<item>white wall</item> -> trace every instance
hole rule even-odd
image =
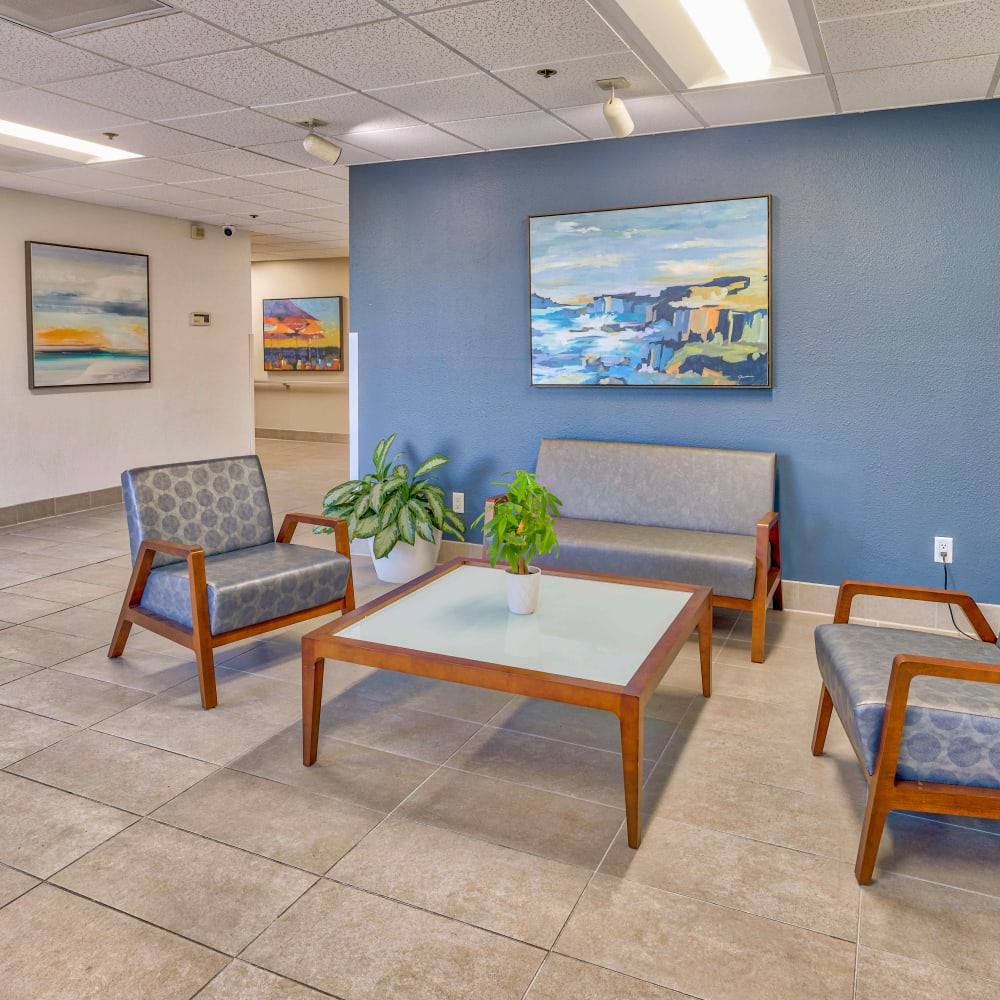
[[[0,341],[5,362],[0,368],[0,410],[4,426],[0,439],[0,507],[116,487],[122,469],[148,464],[250,452],[254,450],[250,384],[250,271],[248,234],[226,238],[212,226],[203,241],[190,240],[188,222],[0,188],[0,294],[5,305]],[[93,388],[28,390],[25,240],[149,254],[151,383]],[[212,326],[201,328],[189,326],[190,312],[211,312]]]
[[[265,372],[263,366],[263,299],[342,295],[345,359],[349,324],[349,260],[345,258],[256,262],[251,269],[252,324],[254,349],[253,353],[255,426],[259,429],[296,433],[336,435],[336,439],[346,441],[349,428],[348,390],[346,370],[340,373]],[[271,386],[261,386],[260,382],[269,382]],[[288,390],[275,386],[290,385]]]

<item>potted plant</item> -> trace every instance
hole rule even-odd
[[[507,563],[508,606],[513,613],[530,614],[536,610],[540,580],[540,568],[531,566],[532,558],[559,548],[553,520],[560,515],[561,500],[536,480],[535,474],[522,470],[515,470],[505,474],[514,477],[508,482],[495,482],[506,491],[494,504],[492,518],[485,522],[485,513],[474,522],[474,526],[482,521],[490,564],[495,567],[500,560]]]
[[[374,471],[357,480],[349,480],[330,489],[323,500],[323,514],[346,519],[351,539],[369,539],[376,575],[385,582],[406,582],[431,569],[436,562],[443,531],[447,531],[462,540],[464,536],[464,522],[446,503],[443,488],[424,477],[449,462],[448,458],[438,453],[420,463],[411,476],[409,466],[396,462],[403,452],[389,459],[388,454],[397,434],[378,441],[373,454]],[[314,531],[328,533],[333,529],[318,527]]]

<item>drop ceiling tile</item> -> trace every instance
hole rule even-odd
[[[373,96],[427,122],[436,123],[444,121],[466,119],[475,114],[489,116],[534,110],[532,103],[499,81],[483,73],[370,91]]]
[[[293,227],[300,223],[310,221],[310,217],[295,212],[283,210],[276,210],[269,212],[263,213],[260,221],[265,223],[284,224]]]
[[[459,136],[486,149],[500,149],[544,145],[580,141],[584,138],[576,131],[545,112],[536,111],[511,115],[445,123],[441,126]]]
[[[86,132],[98,133],[91,137],[95,141],[106,142],[99,132],[117,129],[125,125],[138,123],[138,119],[112,111],[95,107],[58,95],[35,89],[19,89],[11,91],[0,92],[0,118],[66,134],[80,135]]]
[[[263,224],[256,220],[251,220],[247,227],[255,234],[274,235],[288,235],[294,231],[289,226],[270,223]],[[255,240],[255,245],[259,242]]]
[[[913,8],[927,6],[941,0],[813,0],[817,16],[820,21],[855,16],[862,16],[907,8]]]
[[[148,186],[148,181],[119,174],[113,174],[101,169],[99,165],[74,165],[50,170],[36,172],[36,176],[46,176],[54,180],[81,186],[85,188],[102,190],[133,189]]]
[[[24,174],[5,171],[0,171],[0,187],[64,198],[75,199],[78,194],[85,193],[88,189],[81,186],[65,183],[46,177],[42,174]]]
[[[344,230],[343,226],[330,220],[320,219],[296,225],[295,231],[300,234],[309,236],[322,235],[328,235],[341,236]]]
[[[238,223],[241,218],[245,218],[251,213],[255,211],[254,207],[251,203],[239,199],[220,197],[216,198],[206,197],[190,203],[188,207],[193,211],[199,211],[205,214],[217,215],[221,214],[232,218],[233,223]]]
[[[365,91],[377,88],[470,74],[475,68],[469,62],[405,21],[395,19],[278,43],[270,48],[293,60],[356,89]]]
[[[267,208],[291,210],[295,211],[323,207],[328,204],[324,199],[297,192],[277,191],[272,189],[253,196],[253,200],[256,205]]]
[[[74,200],[84,201],[89,203],[153,214],[180,217],[187,210],[186,206],[177,206],[131,196],[123,192],[105,191],[90,191],[78,196],[74,196]]]
[[[366,133],[354,136],[354,141],[365,148],[393,159],[409,159],[442,156],[481,151],[476,146],[439,130],[429,125],[421,125],[408,128]]]
[[[712,90],[706,89],[685,93],[685,99],[698,114],[711,126],[730,125],[834,114],[835,109],[826,80],[822,75],[761,82]]]
[[[981,99],[986,97],[997,63],[995,55],[982,56],[836,74],[834,80],[843,110],[850,112]]]
[[[262,174],[272,172],[276,173],[288,170],[288,164],[253,151],[238,149],[225,149],[220,147],[212,151],[200,152],[177,156],[171,158],[189,165],[223,174],[242,176]]]
[[[633,99],[625,98],[626,106],[635,124],[634,135],[661,133],[701,128],[700,122],[673,96],[664,96]],[[603,107],[601,102],[574,108],[557,109],[553,113],[561,119],[593,139],[610,138],[612,134],[603,114]]]
[[[301,122],[312,118],[329,123],[316,129],[322,134],[329,136],[348,135],[353,133],[403,127],[421,123],[409,115],[362,94],[349,93],[341,96],[326,97],[312,100],[257,107],[260,112],[288,122]]]
[[[133,177],[148,183],[179,183],[219,178],[219,175],[187,165],[155,158],[144,158],[139,160],[118,161],[93,166],[105,172]]]
[[[289,163],[304,167],[311,167],[322,162],[305,151],[300,140],[268,144],[250,147],[255,151],[284,161],[286,170]],[[343,149],[338,166],[347,166],[380,161],[388,158],[339,139],[336,144]]]
[[[374,0],[284,0],[266,3],[235,3],[231,0],[171,0],[171,5],[186,10],[253,42],[265,42],[364,23],[392,16],[391,12]]]
[[[255,199],[260,195],[272,193],[273,190],[251,180],[239,177],[229,177],[211,176],[207,179],[179,183],[170,186],[183,188],[199,195],[203,198],[209,196],[234,197],[244,199]]]
[[[346,203],[339,205],[328,205],[324,207],[311,209],[308,210],[308,215],[346,224],[349,220],[349,207]]]
[[[315,171],[304,169],[296,169],[285,172],[268,174],[257,176],[249,175],[262,184],[278,189],[313,193],[317,196],[347,202],[349,183],[346,179],[328,176]]]
[[[248,106],[289,102],[344,92],[345,88],[324,77],[260,48],[245,48],[218,54],[158,63],[151,72],[240,105]]]
[[[163,184],[158,184],[153,186],[141,188],[141,192],[135,192],[137,196],[155,201],[178,205],[186,205],[203,200],[209,197],[205,192],[201,191],[190,190],[183,185]]]
[[[1000,52],[1000,20],[996,0],[969,0],[898,12],[821,23],[820,28],[830,67],[834,73],[940,60]]]
[[[0,20],[0,50],[3,54],[2,69],[4,77],[25,84],[43,84],[110,71],[120,68],[118,63],[79,49],[35,31],[16,25],[9,21]]]
[[[175,13],[73,36],[67,41],[74,46],[118,60],[131,66],[139,67],[178,58],[207,54],[245,46],[245,41],[184,13]]]
[[[407,15],[429,11],[455,5],[457,0],[392,0],[392,6],[402,13]]]
[[[0,91],[3,91],[22,88],[23,85],[12,80],[8,80],[0,77]]]
[[[155,123],[144,123],[122,128],[119,141],[124,148],[142,155],[152,157],[173,157],[213,150],[220,150],[224,148],[218,143]]]
[[[140,118],[156,121],[185,116],[211,113],[234,108],[230,103],[173,82],[156,77],[136,68],[46,85],[45,89]]]
[[[289,140],[302,135],[301,129],[247,108],[218,113],[170,119],[165,122],[175,129],[197,135],[228,145],[243,147],[262,143]]]
[[[414,21],[480,65],[492,70],[534,65],[550,60],[563,60],[626,50],[625,44],[585,0],[502,0],[487,0],[466,6],[414,16]]]
[[[666,94],[668,90],[631,51],[612,54],[566,61],[560,61],[501,71],[497,73],[505,82],[545,108],[572,107],[601,102],[609,95],[596,85],[596,80],[624,76],[631,86],[620,94],[624,99]],[[556,75],[546,78],[539,75],[538,70],[543,68],[556,69]]]

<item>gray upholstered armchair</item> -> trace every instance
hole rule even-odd
[[[813,738],[813,754],[822,754],[832,712],[835,708],[868,780],[869,788],[855,871],[859,884],[871,883],[881,835],[889,812],[898,810],[1000,818],[1000,652],[996,637],[977,604],[965,593],[932,589],[846,581],[841,585],[834,622],[816,629],[816,653],[823,682]],[[958,605],[974,628],[979,641],[951,635],[849,624],[852,599],[861,595]]]
[[[276,539],[267,489],[258,458],[250,455],[127,470],[121,476],[134,568],[108,654],[113,659],[123,654],[132,624],[137,624],[192,649],[196,655],[203,708],[217,705],[213,648],[308,618],[355,608],[346,522],[318,515],[287,514]],[[329,525],[334,528],[336,552],[289,543],[298,523]]]

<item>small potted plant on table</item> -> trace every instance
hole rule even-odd
[[[449,462],[447,457],[437,454],[420,463],[411,476],[409,467],[401,462],[393,465],[402,453],[389,460],[388,453],[397,435],[395,433],[377,443],[373,456],[374,471],[357,480],[349,480],[334,487],[324,496],[323,509],[326,515],[347,519],[350,539],[369,539],[376,575],[384,582],[404,583],[432,569],[436,562],[443,532],[448,531],[460,540],[464,539],[464,522],[446,503],[443,488],[424,477]],[[332,530],[316,527],[316,533]]]
[[[553,520],[559,516],[561,501],[536,479],[535,474],[522,470],[505,473],[513,478],[508,482],[493,483],[504,488],[504,496],[495,498],[492,517],[487,522],[485,513],[476,520],[473,526],[482,522],[490,563],[494,568],[501,559],[508,564],[507,573],[508,605],[510,611],[519,614],[531,614],[536,610],[540,583],[540,568],[531,565],[531,560],[554,549],[558,554],[558,542]]]

